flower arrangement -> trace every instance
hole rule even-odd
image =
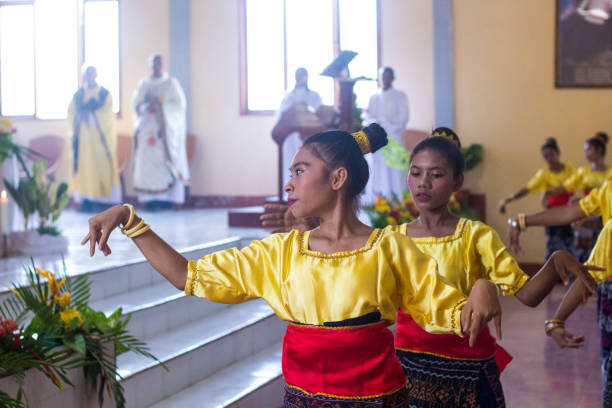
[[[89,307],[90,285],[87,275],[68,277],[65,271],[61,279],[52,272],[39,269],[33,264],[25,269],[29,285],[23,286],[12,285],[13,294],[0,307],[0,315],[7,320],[0,320],[0,376],[13,375],[20,385],[18,395],[10,396],[0,390],[0,406],[22,407],[24,397],[21,386],[28,368],[40,370],[61,390],[65,384],[72,385],[65,375],[68,369],[82,367],[86,378],[97,388],[98,400],[102,407],[105,393],[114,399],[117,407],[125,407],[124,392],[115,365],[115,355],[128,351],[134,351],[150,358],[157,360],[149,351],[145,344],[128,333],[126,327],[131,315],[123,316],[121,307],[108,316]]]
[[[418,217],[419,211],[408,191],[403,191],[401,199],[394,195],[389,199],[379,195],[372,206],[364,206],[364,210],[368,216],[373,227],[378,228],[383,228],[389,225],[396,225],[410,222]],[[407,173],[410,153],[405,149],[401,143],[392,138],[388,138],[388,145],[381,150],[388,166],[401,170]],[[464,190],[455,193],[451,196],[448,206],[450,212],[458,216],[476,220],[478,216],[469,203],[469,192]],[[471,170],[482,161],[482,146],[478,144],[474,144],[461,149],[466,161],[466,171]]]

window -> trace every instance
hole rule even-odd
[[[68,104],[79,85],[81,66],[85,63],[96,66],[98,73],[98,83],[108,89],[113,96],[115,113],[119,111],[119,27],[118,0],[22,0],[0,1],[0,116],[31,116],[41,119],[65,119]]]
[[[294,73],[297,68],[304,67],[309,71],[309,87],[320,94],[324,104],[333,105],[336,97],[334,79],[319,75],[341,50],[351,50],[359,53],[349,65],[351,77],[376,78],[378,65],[378,5],[376,0],[242,0],[241,19],[241,112],[269,112],[277,109],[286,91],[294,86]],[[376,81],[358,81],[354,88],[359,106],[366,106],[370,95],[376,91]]]

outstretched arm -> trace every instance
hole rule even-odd
[[[525,216],[525,224],[527,227],[534,226],[549,226],[566,225],[585,217],[586,215],[578,202],[576,202],[566,206],[557,207],[534,214],[528,215]],[[519,241],[520,229],[516,226],[510,226],[508,236],[510,249],[516,252],[522,251]]]
[[[187,278],[187,259],[171,247],[153,231],[149,230],[132,239],[149,263],[171,283],[180,290],[184,290]],[[127,223],[130,216],[130,209],[125,206],[117,205],[89,219],[89,232],[80,244],[85,245],[88,241],[90,245],[90,256],[94,255],[97,246],[107,256],[112,252],[108,244],[108,238],[113,230]],[[137,226],[141,219],[136,215],[130,226]]]
[[[498,207],[499,212],[503,214],[506,212],[506,205],[509,203],[525,196],[531,192],[525,187],[524,187],[519,190],[515,192],[515,193],[500,201]]]
[[[555,252],[547,261],[537,274],[527,281],[515,295],[522,303],[528,306],[533,307],[537,306],[552,290],[558,279],[561,278],[566,286],[569,284],[568,274],[574,275],[584,288],[588,289],[591,293],[595,294],[596,283],[588,272],[590,270],[602,270],[602,268],[591,266],[586,266],[578,262],[569,252],[560,250]]]

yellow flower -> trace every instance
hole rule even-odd
[[[6,117],[0,117],[0,134],[3,133],[9,133],[12,131],[13,125],[11,119],[10,119]]]
[[[81,315],[77,310],[73,309],[67,309],[61,312],[60,313],[60,319],[64,322],[66,327],[69,327],[71,323],[75,318],[78,319],[78,325],[79,327],[82,323],[82,319]]]
[[[70,303],[71,297],[70,293],[66,292],[58,295],[54,297],[54,302],[60,306],[60,308],[64,308],[65,307]]]
[[[382,196],[378,195],[376,200],[374,204],[374,208],[376,212],[390,212],[391,210],[390,206],[388,201],[383,198]]]
[[[397,222],[395,218],[391,217],[386,217],[386,222],[387,220],[388,225],[397,225]]]
[[[40,274],[42,276],[46,278],[47,278],[51,296],[55,296],[59,291],[65,282],[66,278],[65,277],[58,283],[55,276],[52,272],[48,271],[40,270],[39,268],[35,268],[36,272]]]

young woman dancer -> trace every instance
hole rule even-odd
[[[604,407],[612,407],[612,282],[609,278],[610,259],[612,247],[610,245],[612,222],[612,182],[607,182],[600,188],[591,190],[589,194],[578,202],[530,215],[520,214],[516,217],[509,220],[510,227],[509,232],[510,247],[515,251],[521,251],[519,239],[520,233],[528,227],[556,225],[578,221],[588,217],[602,217],[605,228],[600,235],[587,263],[593,264],[607,268],[605,272],[591,273],[599,284],[597,287],[599,312],[598,316],[601,335],[601,350],[603,386],[603,393],[602,398]],[[546,330],[561,346],[581,346],[583,339],[572,335],[562,330],[566,319],[583,297],[583,282],[576,282],[565,297],[553,320],[545,321]]]
[[[586,159],[590,162],[590,166],[583,166],[579,167],[575,174],[564,182],[562,186],[555,187],[548,190],[546,194],[552,195],[570,192],[583,191],[585,196],[593,189],[601,187],[605,182],[612,179],[612,168],[607,166],[605,162],[606,148],[608,141],[608,135],[603,132],[598,132],[592,137],[586,140],[584,147]],[[603,225],[600,217],[586,217],[576,224],[574,235],[575,254],[580,262],[585,262],[589,256],[592,248]]]
[[[438,274],[435,261],[418,250],[412,241],[403,235],[387,230],[373,229],[359,221],[355,213],[357,198],[368,180],[368,167],[363,155],[386,145],[386,133],[375,124],[353,135],[340,131],[323,132],[309,138],[295,156],[291,168],[292,177],[285,187],[292,210],[299,217],[319,216],[320,226],[313,231],[271,235],[240,250],[232,249],[214,253],[195,261],[188,261],[149,229],[146,224],[125,206],[114,207],[90,219],[90,230],[83,243],[90,242],[90,253],[94,254],[96,243],[103,254],[111,254],[107,242],[110,232],[121,225],[155,269],[188,295],[200,296],[216,302],[237,303],[259,297],[264,298],[279,317],[290,322],[283,343],[283,373],[286,384],[284,401],[286,407],[408,407],[404,373],[394,354],[392,333],[385,326],[395,321],[397,308],[410,312],[416,321],[432,332],[454,333],[469,332],[472,344],[488,320],[495,316],[499,328],[499,306],[495,286],[483,279],[476,283],[468,299],[462,293],[443,283]]]
[[[498,285],[505,295],[514,295],[527,306],[536,306],[552,289],[560,275],[566,283],[568,271],[583,279],[587,279],[587,268],[578,263],[570,254],[564,251],[557,251],[539,272],[530,279],[518,266],[495,231],[483,223],[455,217],[447,208],[452,193],[460,188],[463,181],[464,161],[456,134],[448,128],[437,128],[431,136],[417,145],[411,154],[408,184],[415,203],[420,211],[420,216],[413,222],[393,228],[410,237],[420,250],[436,259],[442,280],[468,295],[478,279],[486,279]],[[503,366],[509,362],[510,356],[496,346],[495,340],[485,328],[476,341],[475,347],[470,348],[466,341],[455,335],[430,335],[419,328],[410,314],[399,311],[395,339],[396,352],[406,374],[411,407],[501,407],[505,405],[496,360]],[[264,216],[268,223],[280,217]]]
[[[560,157],[560,151],[555,138],[548,138],[541,147],[541,153],[543,158],[546,162],[547,166],[538,170],[525,186],[508,197],[500,201],[499,206],[500,213],[505,214],[507,204],[531,193],[543,193],[543,206],[546,208],[552,208],[568,204],[573,192],[569,192],[565,191],[558,194],[550,194],[549,190],[560,186],[573,176],[576,170],[571,164],[561,162]],[[574,232],[570,225],[546,227],[546,260],[550,257],[554,251],[561,249],[574,254]]]

